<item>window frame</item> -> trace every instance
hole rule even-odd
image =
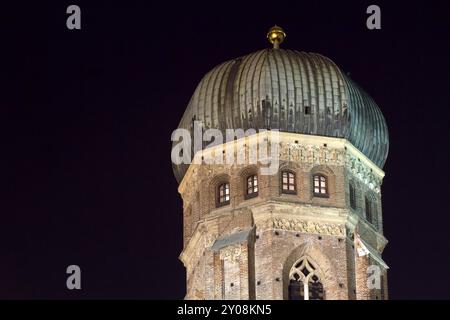
[[[324,286],[316,266],[312,264],[310,260],[305,256],[295,262],[291,268],[289,273],[288,294],[288,300],[324,300],[326,299]],[[314,291],[311,290],[315,287],[318,289]],[[297,293],[296,293],[294,289],[297,289]]]
[[[225,206],[230,204],[231,196],[230,184],[227,180],[222,182],[218,183],[216,189],[216,208],[220,207]],[[223,196],[221,193],[222,191],[222,187],[225,187]]]
[[[325,174],[319,173],[314,173],[312,177],[312,192],[314,197],[327,198],[329,198],[329,183],[328,178]],[[317,194],[316,190],[316,186],[315,181],[316,183],[316,177],[318,178],[319,184],[317,187],[319,188],[319,192]],[[325,186],[321,186],[322,182],[324,182]],[[321,192],[322,189],[324,189],[324,193]],[[323,177],[324,181],[321,180]]]
[[[258,176],[255,172],[251,174],[247,175],[244,182],[244,199],[248,199],[253,198],[258,196],[259,192]],[[251,181],[248,180],[252,179],[251,180]]]
[[[291,170],[286,169],[281,171],[280,180],[280,185],[281,193],[284,194],[292,194],[296,195],[297,193],[297,176],[295,172]],[[284,188],[285,185],[284,181],[284,177],[285,173],[286,175],[287,182],[286,183],[287,189]],[[291,179],[290,175],[292,175],[293,182],[291,184],[290,179]],[[293,186],[294,190],[290,190],[290,186]]]

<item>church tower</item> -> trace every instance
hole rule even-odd
[[[184,246],[180,258],[186,268],[187,284],[186,299],[387,299],[387,265],[380,256],[388,240],[384,237],[380,188],[384,174],[382,169],[388,154],[388,131],[383,115],[371,97],[345,74],[330,59],[319,54],[282,49],[280,45],[286,36],[282,29],[276,26],[269,30],[267,37],[274,46],[220,64],[205,75],[198,85],[178,127],[190,133],[192,140],[189,149],[193,155],[191,163],[173,164],[183,202]],[[222,133],[225,141],[206,145],[205,141],[212,141],[211,133]],[[194,147],[196,132],[203,138],[200,149]],[[179,142],[174,140],[172,156],[180,150],[174,148]],[[229,140],[229,130],[234,129],[236,134]],[[189,152],[182,150],[184,160]]]

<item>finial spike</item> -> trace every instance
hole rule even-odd
[[[270,28],[267,34],[267,37],[270,43],[271,42],[273,44],[273,48],[275,49],[279,49],[279,45],[283,42],[286,37],[286,34],[282,28],[277,26],[278,25],[275,25],[271,28]]]

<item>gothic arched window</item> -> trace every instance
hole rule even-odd
[[[246,180],[246,193],[245,197],[246,199],[250,198],[255,197],[258,195],[258,178],[256,174],[254,174],[249,176],[248,176]]]
[[[306,257],[304,257],[296,262],[290,271],[289,276],[289,286],[288,288],[289,300],[324,300],[324,291],[323,286],[318,275],[315,267],[310,263]]]
[[[314,196],[323,197],[328,197],[328,184],[327,177],[321,174],[315,174],[313,177],[313,192]]]
[[[218,191],[217,206],[221,206],[226,205],[230,203],[230,186],[228,182],[224,182],[226,183],[223,183],[218,186]]]
[[[282,171],[281,176],[281,184],[282,188],[281,189],[282,193],[287,193],[296,194],[296,176],[294,172],[285,170],[287,171]]]

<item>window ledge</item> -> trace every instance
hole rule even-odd
[[[244,195],[244,199],[246,200],[250,199],[255,198],[258,196],[258,192],[253,192],[255,193],[247,194]]]
[[[219,203],[216,204],[216,208],[218,208],[229,205],[230,203],[230,201],[227,201]]]
[[[282,194],[286,194],[297,195],[297,191],[295,190],[282,190],[281,192]]]

